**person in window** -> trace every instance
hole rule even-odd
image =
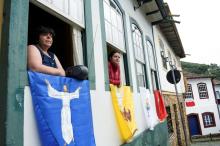
[[[120,74],[120,64],[119,66],[120,60],[120,53],[114,50],[115,51],[112,51],[109,55],[108,60],[108,64],[109,78],[110,84],[117,85],[119,87],[121,83]]]
[[[34,71],[43,73],[48,74],[61,76],[65,76],[65,72],[61,64],[56,55],[51,52],[48,51],[52,45],[54,36],[55,36],[55,33],[53,29],[48,27],[41,26],[37,28],[35,34],[36,44],[32,45],[28,45],[27,56],[27,63],[28,69]]]

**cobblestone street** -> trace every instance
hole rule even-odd
[[[190,145],[193,146],[220,146],[220,141],[212,141],[208,142],[194,142]]]

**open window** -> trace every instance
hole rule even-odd
[[[125,70],[124,60],[123,56],[126,54],[122,52],[116,48],[115,48],[109,44],[107,44],[107,48],[108,56],[112,51],[116,50],[120,52],[120,73],[121,83],[122,85],[126,85]]]
[[[129,85],[128,67],[127,66],[127,55],[125,47],[125,41],[123,19],[123,14],[121,9],[119,5],[113,0],[103,0],[104,11],[105,27],[106,35],[107,53],[107,57],[113,50],[120,52],[121,56],[120,57],[120,66],[121,84],[124,85]]]
[[[83,45],[84,44],[82,40],[82,33],[84,29],[75,23],[69,23],[69,21],[65,21],[65,18],[60,19],[61,15],[59,18],[52,13],[53,11],[44,7],[42,8],[34,4],[30,3],[29,10],[29,15],[28,36],[28,44],[33,44],[34,40],[32,35],[36,28],[37,27],[42,25],[45,26],[50,27],[54,29],[56,34],[54,38],[53,44],[51,48],[48,50],[50,51],[56,54],[56,55],[59,59],[63,67],[64,67],[65,70],[67,67],[79,64],[84,64]]]

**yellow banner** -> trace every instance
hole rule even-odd
[[[133,97],[129,86],[123,86],[119,88],[118,87],[111,84],[110,85],[111,93],[113,106],[118,124],[121,135],[122,141],[125,142],[132,138],[135,133],[137,130],[136,123],[134,117],[134,106]]]

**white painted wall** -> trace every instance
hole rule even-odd
[[[213,87],[210,78],[199,78],[197,79],[188,79],[187,82],[192,85],[192,87],[194,98],[195,106],[191,107],[187,107],[186,105],[186,113],[187,115],[193,113],[198,113],[201,126],[202,134],[202,135],[206,135],[212,133],[220,133],[220,123],[219,116],[218,112],[217,105],[215,102],[215,96],[213,91]],[[213,112],[214,114],[215,119],[216,127],[204,128],[204,125],[202,117],[202,113],[204,113],[205,112]],[[206,83],[209,97],[208,99],[200,99],[199,96],[197,85],[197,84],[201,82]]]
[[[156,26],[154,26],[154,33],[156,53],[158,66],[159,66],[159,76],[161,84],[161,88],[163,92],[164,91],[175,92],[175,88],[174,85],[169,83],[166,78],[167,72],[171,69],[168,63],[167,64],[167,69],[166,69],[163,67],[160,49],[159,39],[161,39],[164,45],[165,52],[165,56],[168,57],[168,50],[171,54],[172,58],[172,60],[175,59],[176,61],[176,66],[179,71],[181,71],[181,79],[179,83],[177,85],[178,93],[185,93],[185,88],[183,78],[182,70],[180,60],[180,58],[174,54],[174,51],[173,51],[158,27]]]

